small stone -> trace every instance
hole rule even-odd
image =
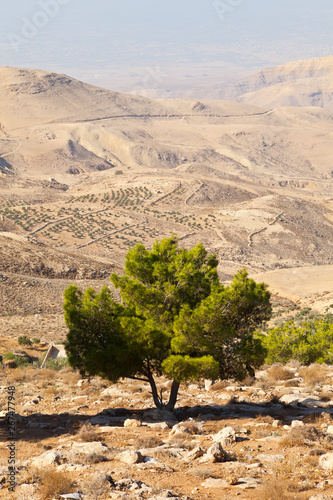
[[[141,427],[142,425],[141,421],[134,419],[126,419],[124,423],[124,427]]]
[[[128,464],[129,465],[133,465],[138,463],[142,463],[144,460],[144,458],[139,451],[129,450],[125,451],[119,455],[119,459],[123,462]]]
[[[201,462],[210,462],[214,463],[219,462],[223,462],[225,458],[225,451],[224,451],[220,442],[215,442],[207,451],[207,453],[202,457]]]
[[[333,435],[333,425],[329,425],[327,428],[326,433],[327,431],[327,434]]]
[[[89,384],[89,379],[81,379],[77,382],[77,386],[79,387],[83,387],[81,386],[85,385]]]
[[[213,383],[213,381],[211,380],[206,379],[205,382],[205,389],[206,391],[210,391],[210,389]]]
[[[273,427],[275,428],[282,427],[282,422],[279,420],[274,420],[272,424]]]
[[[226,480],[228,484],[232,485],[236,485],[238,481],[238,477],[234,476],[229,476],[225,478],[227,479]]]
[[[293,428],[297,428],[302,427],[306,424],[300,420],[293,420],[291,423],[291,427]]]
[[[195,460],[203,456],[205,452],[205,451],[201,446],[197,446],[192,450],[187,453],[184,458],[186,462],[190,462],[193,460]]]
[[[43,469],[53,464],[60,464],[61,458],[61,456],[59,452],[51,450],[37,457],[33,458],[30,462],[31,465],[37,468]]]
[[[225,428],[218,432],[216,435],[212,436],[213,441],[221,443],[222,446],[229,446],[234,443],[236,442],[236,434],[233,428],[231,427],[225,427]]]
[[[329,453],[322,455],[319,460],[319,465],[324,469],[329,470],[333,470],[333,453]]]

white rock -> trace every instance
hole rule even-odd
[[[326,432],[331,435],[333,435],[333,425],[329,425],[327,428]]]
[[[134,419],[126,419],[124,423],[124,427],[141,427],[142,425],[141,421]]]
[[[152,428],[155,428],[165,430],[170,429],[170,428],[172,424],[168,424],[167,422],[158,422],[156,423],[145,423],[145,426]]]
[[[118,456],[119,460],[130,465],[132,465],[143,462],[144,458],[143,457],[139,451],[130,450],[126,450]]]
[[[223,462],[225,458],[225,453],[222,447],[220,442],[215,442],[207,451],[207,453],[202,457],[203,458],[199,461],[204,463],[207,462],[213,462],[211,463],[219,462]]]
[[[187,453],[184,458],[184,459],[186,462],[190,462],[193,460],[195,460],[203,456],[205,452],[205,451],[201,446],[197,446],[192,450]]]
[[[311,500],[332,500],[332,496],[323,494],[317,494],[312,496],[308,499]]]
[[[319,459],[319,465],[324,469],[329,470],[333,470],[333,453],[329,453],[322,455]]]
[[[101,455],[106,453],[109,449],[107,445],[101,442],[95,441],[94,442],[78,443],[73,443],[71,449],[71,450],[79,453],[88,455],[92,453],[101,454]]]
[[[305,425],[303,421],[299,420],[293,420],[291,423],[291,427],[294,428],[303,427]]]
[[[282,427],[282,422],[279,420],[274,420],[272,424],[273,427],[275,428]]]
[[[36,468],[40,468],[42,469],[47,467],[53,464],[59,464],[61,459],[61,455],[58,451],[52,450],[48,451],[41,455],[32,459],[29,461],[31,465],[35,466]]]
[[[213,441],[216,442],[220,442],[222,446],[229,446],[236,442],[236,434],[233,428],[231,427],[226,427],[220,431],[215,435],[212,436]]]
[[[210,389],[213,383],[213,381],[211,380],[206,379],[205,382],[205,389],[206,391],[210,391]]]
[[[89,379],[81,379],[77,382],[77,386],[80,387],[84,385],[90,384],[89,383]]]

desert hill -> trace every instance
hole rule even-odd
[[[115,265],[120,270],[127,250],[139,240],[149,246],[155,240],[176,231],[184,245],[189,246],[201,241],[219,257],[221,277],[228,279],[240,267],[247,267],[252,274],[296,268],[331,265],[333,255],[333,215],[332,192],[333,115],[329,110],[310,107],[265,108],[237,102],[187,99],[155,100],[112,92],[83,83],[64,75],[42,71],[0,67],[0,230],[12,238],[2,238],[1,253],[3,269],[17,275],[49,280],[64,279],[64,285],[76,279],[104,279],[99,270],[107,271]],[[281,73],[281,82],[297,71],[291,67]],[[312,64],[303,74],[316,73]],[[76,268],[78,273],[65,272]]]
[[[251,77],[223,87],[215,96],[217,98],[237,101],[253,105],[271,108],[296,106],[301,107],[313,106],[325,108],[329,110],[333,110],[333,56],[292,62],[281,66],[265,69]]]

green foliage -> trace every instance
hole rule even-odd
[[[23,356],[24,357],[19,356],[15,356],[14,358],[15,362],[17,368],[24,368],[32,364],[30,358]]]
[[[258,325],[271,317],[270,296],[264,284],[257,284],[247,276],[246,269],[237,273],[231,285],[227,287],[220,284],[217,272],[217,259],[200,244],[189,250],[180,248],[176,236],[155,242],[151,251],[139,244],[129,251],[126,258],[124,276],[112,275],[111,280],[116,288],[120,289],[122,304],[116,303],[107,287],[97,294],[91,289],[82,292],[72,285],[66,290],[64,307],[66,324],[69,328],[66,345],[69,363],[83,374],[100,375],[114,381],[122,377],[138,378],[150,383],[156,406],[163,407],[162,401],[155,386],[154,375],[163,373],[174,380],[167,408],[173,409],[180,381],[231,376],[240,380],[263,362],[265,352],[259,338],[255,338],[253,334]]]
[[[14,360],[15,358],[15,356],[13,352],[7,352],[3,355],[3,359],[6,360]]]
[[[268,353],[266,361],[269,363],[278,362],[285,363],[293,359],[300,361],[303,365],[308,365],[312,363],[324,363],[333,364],[333,324],[329,316],[310,322],[304,322],[297,327],[293,321],[289,321],[282,326],[269,331],[267,336],[262,337],[263,344],[266,348]]]
[[[53,370],[58,371],[69,365],[68,359],[65,357],[61,357],[63,358],[50,359],[47,361],[45,367]]]
[[[39,344],[40,342],[40,338],[36,337],[32,339],[32,343],[35,344]]]
[[[18,344],[21,345],[32,345],[32,341],[31,340],[28,336],[25,335],[23,336],[18,337]]]

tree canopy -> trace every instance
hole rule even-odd
[[[91,288],[83,292],[72,284],[65,292],[65,320],[69,330],[66,343],[66,349],[70,364],[84,374],[99,375],[113,381],[127,377],[145,381],[150,384],[155,404],[158,408],[174,409],[180,382],[202,378],[234,378],[240,380],[263,362],[266,351],[254,333],[259,324],[271,317],[270,295],[265,285],[249,278],[246,270],[238,271],[229,287],[220,283],[217,271],[218,262],[215,255],[209,254],[201,243],[188,250],[180,247],[176,235],[155,242],[150,251],[140,243],[129,251],[126,257],[124,276],[113,274],[111,280],[114,286],[121,291],[121,303],[116,302],[109,287],[105,287],[97,294]],[[165,374],[173,381],[168,402],[164,404],[155,384],[155,375]]]
[[[286,363],[291,360],[296,360],[305,365],[309,365],[313,363],[322,363],[333,364],[333,326],[332,315],[327,315],[326,317],[317,319],[314,321],[305,321],[300,325],[296,325],[294,321],[289,321],[279,327],[270,330],[267,335],[262,337],[263,344],[267,350],[267,356],[266,361],[269,363],[279,362]]]

